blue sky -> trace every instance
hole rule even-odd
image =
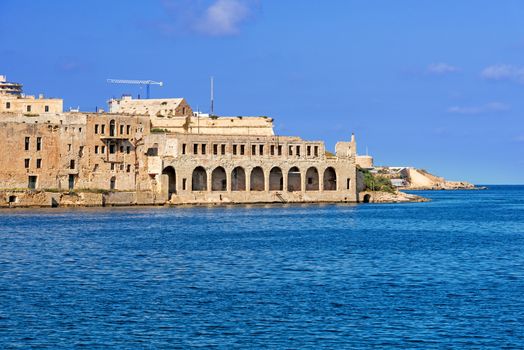
[[[105,106],[108,97],[142,93],[137,87],[108,85],[106,78],[163,80],[165,87],[152,87],[152,97],[185,97],[194,109],[209,110],[209,76],[215,76],[215,112],[221,115],[266,115],[274,117],[277,133],[324,141],[331,150],[337,140],[346,140],[355,132],[361,155],[367,148],[378,164],[417,166],[451,179],[485,183],[524,183],[524,2],[520,0],[491,1],[483,0],[375,0],[291,1],[263,0],[39,1],[0,0],[0,74],[6,74],[10,80],[24,82],[26,92],[63,97],[66,105],[88,110]]]

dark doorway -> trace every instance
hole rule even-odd
[[[175,193],[176,193],[176,173],[175,169],[171,166],[167,166],[162,172],[162,174],[167,175],[168,175],[168,187],[169,199],[171,199],[171,195]]]
[[[232,191],[245,191],[246,189],[246,178],[244,169],[241,167],[237,167],[233,169],[231,181]]]
[[[69,175],[69,190],[70,190],[74,189],[75,183],[75,176],[73,175]]]
[[[226,173],[223,167],[217,167],[217,168],[213,170],[211,179],[212,181],[212,191],[226,191],[227,189],[227,180]]]
[[[289,170],[288,175],[288,191],[290,192],[301,191],[302,186],[301,185],[301,175],[300,171],[298,167],[293,167]]]
[[[206,171],[203,167],[199,166],[199,167],[195,168],[192,175],[192,190],[195,191],[207,191],[207,175]]]
[[[269,177],[269,189],[272,191],[282,191],[283,189],[283,175],[282,171],[279,167],[275,167],[271,169]]]
[[[337,190],[337,176],[335,171],[333,167],[329,167],[325,170],[323,180],[324,178],[324,190],[327,191],[333,191]]]
[[[31,189],[36,189],[37,183],[37,176],[29,176],[28,179],[28,188]]]

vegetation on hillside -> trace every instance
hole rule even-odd
[[[372,191],[382,191],[391,193],[395,193],[396,191],[395,187],[392,185],[391,180],[381,175],[375,175],[370,172],[366,169],[358,169],[363,175],[364,182],[365,186],[365,190]]]

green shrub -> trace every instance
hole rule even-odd
[[[392,193],[396,192],[396,190],[392,184],[390,179],[380,175],[375,175],[368,171],[369,170],[361,169],[360,170],[363,175],[364,179],[365,190],[376,191],[382,191]]]

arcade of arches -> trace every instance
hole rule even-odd
[[[208,185],[212,191],[246,191],[249,187],[249,191],[283,191],[285,187],[288,192],[311,191],[337,191],[337,173],[333,167],[328,167],[322,171],[313,166],[308,168],[304,172],[295,166],[291,167],[285,174],[280,167],[273,167],[269,172],[267,180],[266,175],[262,167],[256,167],[247,170],[240,166],[235,167],[228,176],[227,171],[221,166],[214,168],[209,175],[204,167],[198,166],[193,170],[191,178],[191,191],[208,191]],[[177,192],[177,180],[176,171],[173,166],[167,166],[161,173],[168,176],[168,191],[170,196]],[[208,183],[208,176],[210,176],[210,182]],[[268,183],[266,187],[266,180]]]

